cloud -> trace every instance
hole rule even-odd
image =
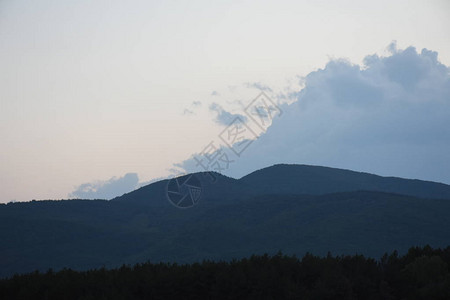
[[[168,177],[160,177],[154,178],[148,181],[140,182],[136,185],[135,189],[137,189],[150,184],[160,181],[168,179],[171,176],[166,176]],[[120,196],[119,194],[118,196]]]
[[[121,177],[114,177],[106,181],[99,181],[91,183],[84,183],[79,186],[71,193],[69,195],[70,198],[88,199],[111,199],[115,197],[131,191],[137,188],[139,180],[137,173],[128,173]]]
[[[238,177],[259,168],[278,163],[298,163],[331,166],[389,175],[432,180],[450,183],[450,68],[440,63],[436,52],[425,49],[418,53],[416,49],[412,47],[399,51],[393,43],[387,48],[390,52],[387,56],[371,55],[366,57],[363,65],[353,64],[347,60],[339,59],[329,61],[325,68],[312,72],[301,79],[303,88],[290,93],[289,97],[295,97],[296,101],[282,105],[283,115],[278,119],[231,165],[225,174]],[[189,158],[181,164],[187,171],[199,171]]]
[[[216,115],[215,122],[221,125],[225,125],[226,126],[230,125],[236,118],[240,118],[241,121],[245,123],[247,121],[247,117],[243,115],[239,114],[234,114],[227,111],[217,103],[212,103],[209,107],[210,111],[216,112]]]
[[[211,94],[211,96],[219,96],[220,95],[217,91],[213,91]]]
[[[254,88],[259,90],[261,91],[270,92],[274,91],[269,87],[259,82],[255,82],[253,83],[247,83],[244,85],[248,88]]]
[[[185,108],[182,113],[182,115],[186,116],[195,115],[198,111],[198,109],[202,106],[202,102],[200,101],[194,101],[190,104],[190,108]]]

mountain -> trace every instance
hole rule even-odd
[[[395,177],[384,177],[372,174],[341,169],[317,166],[279,164],[253,172],[237,180],[214,172],[204,172],[186,175],[179,178],[195,177],[200,181],[202,196],[202,202],[224,202],[240,200],[252,197],[266,195],[321,195],[333,193],[356,191],[376,191],[406,195],[415,197],[441,199],[450,199],[450,186],[445,184],[427,181],[406,179]],[[154,207],[169,207],[166,190],[170,180],[162,180],[113,199],[114,201],[138,203]]]
[[[309,194],[316,195],[341,192],[366,190],[402,194],[416,197],[431,198],[450,199],[450,186],[445,184],[426,181],[406,179],[394,177],[384,177],[366,173],[334,168],[304,165],[292,165],[280,164],[256,171],[240,179],[241,183],[259,188],[262,193],[279,194]]]
[[[14,273],[68,267],[79,270],[102,267],[115,267],[125,263],[170,261],[182,263],[195,261],[239,258],[253,254],[274,253],[280,250],[288,254],[302,255],[306,252],[323,255],[330,251],[335,254],[349,254],[360,253],[376,257],[393,250],[405,251],[412,246],[429,244],[435,247],[448,246],[450,239],[450,186],[438,183],[387,177],[331,168],[299,165],[276,165],[252,173],[238,180],[215,173],[194,173],[175,179],[159,181],[109,201],[91,200],[35,201],[0,205],[0,276],[9,276]],[[170,203],[174,194],[182,205],[187,200],[196,202],[193,207],[181,209]]]

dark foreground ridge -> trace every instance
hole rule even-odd
[[[295,257],[278,254],[273,256],[263,255],[226,262],[217,262],[207,261],[187,265],[147,263],[121,267],[113,270],[102,269],[80,272],[67,269],[58,272],[48,271],[44,273],[35,272],[0,281],[0,299],[56,299],[223,299],[407,299],[450,299],[450,247],[443,249],[434,249],[427,246],[422,248],[410,248],[406,255],[400,256],[395,252],[389,255],[385,254],[379,261],[359,255],[347,256],[334,256],[330,254],[324,257],[307,254],[301,259]]]

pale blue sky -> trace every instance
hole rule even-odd
[[[239,114],[239,101],[250,101],[258,92],[249,83],[263,83],[278,94],[289,88],[300,93],[299,78],[324,67],[330,59],[344,58],[355,64],[363,64],[364,57],[375,53],[388,56],[386,48],[394,39],[401,50],[413,45],[420,52],[423,47],[438,52],[440,63],[450,66],[450,5],[448,1],[122,1],[11,1],[0,1],[0,134],[1,140],[0,165],[0,201],[65,198],[80,184],[92,182],[110,182],[112,177],[122,177],[129,173],[137,173],[141,182],[169,175],[169,168],[203,149],[224,128],[214,120],[215,113],[207,108],[213,103]],[[378,171],[387,175],[415,174],[406,166]],[[445,181],[445,176],[431,176],[431,169],[424,178]],[[358,164],[350,162],[340,167],[357,168]],[[135,183],[137,177],[129,175],[126,182]],[[367,169],[371,162],[360,163],[361,169]],[[193,105],[197,101],[201,102],[200,108]]]

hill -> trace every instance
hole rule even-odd
[[[317,166],[279,164],[256,171],[245,176],[240,179],[235,179],[213,172],[206,172],[191,174],[183,177],[196,176],[201,183],[202,191],[201,202],[215,201],[225,202],[270,194],[277,195],[322,195],[332,193],[359,191],[374,191],[399,194],[422,198],[450,199],[450,185],[422,180],[405,179],[396,177],[384,177],[372,174],[341,169]],[[124,201],[159,207],[168,206],[166,191],[169,180],[162,180],[116,198],[112,201]]]
[[[406,179],[395,177],[384,177],[367,173],[327,167],[303,165],[293,165],[281,164],[262,169],[245,176],[238,181],[243,184],[258,187],[262,193],[279,194],[310,194],[317,195],[331,193],[366,190],[400,194],[425,198],[431,198],[450,199],[450,186],[445,184],[427,181]]]
[[[201,196],[197,205],[188,209],[180,209],[170,204],[167,198],[168,180],[154,183],[110,201],[92,200],[38,201],[0,205],[0,277],[23,272],[69,267],[78,270],[102,267],[117,267],[124,263],[155,262],[163,261],[184,263],[211,259],[215,260],[238,258],[254,254],[283,252],[300,255],[309,252],[322,255],[330,251],[335,254],[350,254],[359,253],[375,257],[392,250],[406,251],[411,246],[430,244],[435,247],[446,247],[450,238],[450,200],[437,198],[445,198],[450,187],[443,184],[385,177],[349,171],[318,167],[278,165],[255,172],[238,180],[215,174],[195,173],[201,184]],[[425,199],[410,194],[426,195]]]

